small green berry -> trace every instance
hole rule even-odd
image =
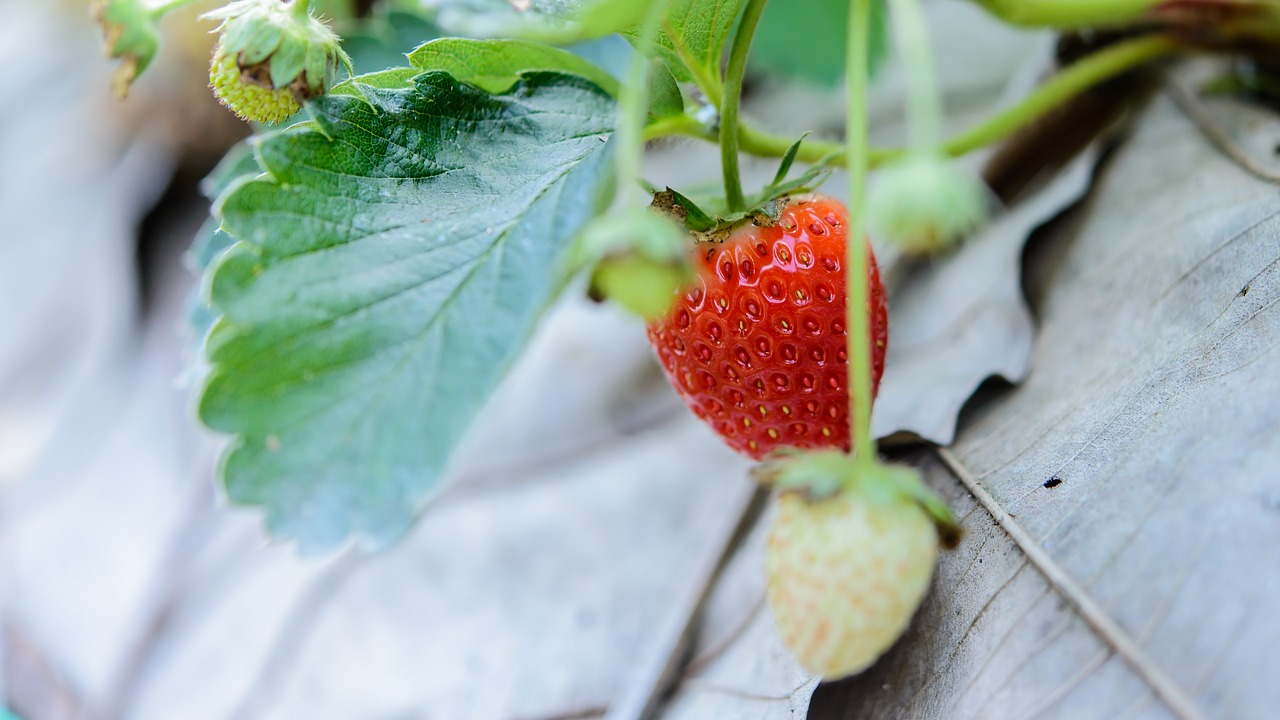
[[[220,42],[215,49],[211,64],[210,79],[211,86],[220,102],[242,119],[271,124],[282,122],[300,110],[301,104],[290,87],[274,89],[268,76],[264,77],[262,64],[242,68],[235,55],[228,52]]]
[[[986,214],[989,192],[979,180],[940,156],[926,153],[915,154],[885,168],[868,201],[869,222],[874,232],[895,244],[908,254],[934,254],[949,248],[981,224]]]
[[[210,84],[219,100],[243,119],[266,123],[280,123],[300,110],[306,99],[325,93],[332,84],[339,65],[351,70],[350,60],[340,48],[338,35],[309,13],[310,2],[300,0],[285,3],[278,0],[240,0],[201,17],[224,21],[217,30],[221,35],[211,62]]]

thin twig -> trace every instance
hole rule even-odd
[[[703,652],[693,658],[684,669],[684,677],[697,675],[731,647],[734,643],[746,630],[764,605],[765,593],[761,592],[744,615],[739,620],[726,634],[712,642]]]
[[[691,689],[724,694],[743,699],[770,702],[777,702],[791,699],[805,686],[814,681],[814,677],[808,677],[799,685],[785,695],[769,695],[757,693],[726,685],[702,679],[692,679],[686,683]]]
[[[1207,107],[1199,96],[1174,77],[1166,75],[1164,82],[1164,87],[1174,102],[1201,132],[1217,149],[1242,168],[1262,180],[1274,183],[1280,183],[1280,169],[1266,166],[1244,148],[1237,141]]]
[[[127,716],[135,700],[141,684],[157,653],[172,631],[173,622],[188,594],[188,577],[185,571],[203,544],[207,542],[214,526],[213,491],[201,482],[194,491],[188,506],[179,519],[179,523],[154,574],[154,589],[149,596],[155,598],[155,605],[144,628],[131,647],[112,684],[101,714],[107,720],[115,720]]]
[[[743,633],[764,605],[765,597],[763,591],[752,604],[750,608],[729,631],[709,645],[707,649],[695,657],[685,666],[681,675],[681,683],[699,682],[694,677],[725,652]],[[583,718],[595,718],[605,715],[608,710],[607,705],[585,705],[554,712],[548,715],[522,716],[517,720],[579,720]]]
[[[89,718],[88,711],[78,692],[71,686],[58,666],[13,616],[6,616],[3,621],[3,635],[0,646],[4,654],[3,661],[4,677],[0,679],[0,688],[7,689],[7,695],[0,707],[7,704],[11,710],[33,717],[63,720],[69,718]]]
[[[643,652],[633,674],[610,706],[606,720],[643,720],[650,717],[679,674],[680,664],[693,632],[696,621],[720,572],[762,512],[768,497],[768,491],[759,486],[743,487],[739,496],[725,506],[729,509],[709,548],[699,559],[691,582],[677,599],[671,612],[653,635],[653,640]]]
[[[516,720],[582,720],[590,718],[599,718],[607,712],[607,707],[603,705],[584,705],[546,715],[528,716],[521,716]]]
[[[352,548],[343,556],[335,560],[303,593],[294,605],[261,667],[253,684],[245,694],[234,713],[229,716],[241,720],[261,716],[270,705],[289,671],[295,668],[299,652],[330,603],[339,596],[339,590],[368,559],[370,555]]]
[[[1048,582],[1094,630],[1156,693],[1177,718],[1184,720],[1201,720],[1206,716],[1193,700],[1154,662],[1128,633],[1116,623],[1088,592],[1074,580],[1024,528],[979,484],[948,448],[937,448],[937,455],[952,473],[986,509]]]

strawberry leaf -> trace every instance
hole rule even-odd
[[[200,191],[211,203],[239,180],[259,174],[261,170],[254,156],[251,145],[247,142],[241,142],[232,147],[215,168],[200,184]],[[219,219],[210,216],[199,229],[185,258],[188,267],[197,275],[204,273],[236,240],[223,230]],[[187,319],[196,340],[202,340],[217,318],[217,313],[211,306],[207,296],[207,288],[199,285],[190,292],[186,301]]]
[[[656,46],[656,53],[663,59],[677,79],[683,82],[691,82],[703,78],[719,78],[724,46],[737,18],[744,0],[671,0],[665,21]]]
[[[222,316],[207,337],[205,351],[210,366],[198,410],[208,426],[235,435],[222,464],[226,490],[232,502],[263,507],[273,534],[296,539],[305,550],[330,549],[353,535],[374,548],[395,540],[410,527],[415,511],[438,482],[452,450],[514,359],[556,290],[567,244],[596,214],[609,185],[613,100],[593,83],[562,73],[526,73],[506,94],[492,95],[437,71],[420,74],[409,89],[365,89],[370,105],[358,97],[331,95],[308,105],[315,120],[262,137],[257,154],[266,176],[234,184],[219,206],[225,230],[239,240],[212,268],[211,299]]]
[[[618,81],[608,73],[587,60],[565,50],[525,40],[480,40],[460,38],[443,38],[423,44],[409,54],[410,64],[421,71],[430,70],[444,70],[459,80],[476,85],[490,92],[501,92],[511,87],[523,73],[541,70],[567,72],[590,80],[613,96],[617,95]]]

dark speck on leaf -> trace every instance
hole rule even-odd
[[[1057,487],[1062,483],[1062,479],[1056,474],[1043,483],[1043,487],[1051,489]]]
[[[1246,284],[1241,289],[1238,294],[1239,297],[1245,297],[1249,292],[1251,288],[1251,284]]]

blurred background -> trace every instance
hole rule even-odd
[[[638,321],[571,293],[555,307],[453,462],[449,480],[407,539],[384,553],[307,557],[268,539],[257,512],[226,506],[214,478],[222,440],[194,420],[191,382],[200,339],[188,323],[200,295],[187,252],[209,213],[199,182],[250,128],[219,107],[206,87],[212,24],[194,19],[210,2],[168,16],[163,50],[124,103],[113,97],[96,27],[85,2],[0,0],[0,458],[0,699],[23,720],[328,718],[547,720],[598,717],[628,685],[645,647],[699,582],[698,570],[749,493],[747,465],[701,426],[667,387]],[[1054,546],[1056,499],[1113,477],[1084,462],[1108,449],[1105,418],[1064,409],[1084,385],[1109,398],[1164,382],[1166,367],[1132,360],[1176,344],[1138,331],[1156,309],[1176,306],[1169,328],[1217,323],[1201,297],[1235,297],[1238,274],[1275,254],[1274,232],[1245,260],[1169,241],[1150,261],[1121,242],[1200,198],[1216,226],[1184,230],[1212,247],[1227,247],[1275,214],[1273,187],[1242,179],[1166,101],[1158,101],[1138,134],[1140,152],[1115,161],[1125,182],[1109,207],[1086,201],[1088,217],[1134,219],[1135,225],[1095,229],[1077,215],[1036,232],[1088,193],[1102,148],[1083,133],[1064,156],[978,154],[966,163],[1006,169],[1011,210],[952,259],[910,267],[878,248],[894,296],[894,340],[876,417],[878,432],[951,443],[959,428],[980,427],[959,450],[1033,524],[1079,575],[1100,555],[1070,535]],[[935,702],[912,716],[947,717],[953,697],[1007,700],[994,716],[972,701],[966,717],[1033,717],[1043,698],[1055,698],[1062,717],[1102,697],[1148,702],[1152,693],[1115,668],[1114,655],[1074,657],[1053,640],[1090,634],[1037,577],[1021,582],[1025,560],[949,475],[944,493],[966,520],[972,543],[945,559],[922,622],[905,643],[922,654],[896,654],[813,716],[873,715]],[[762,607],[762,524],[757,524],[715,587],[687,669],[664,711],[666,718],[788,718],[805,716],[817,683],[789,658]],[[1143,578],[1145,588],[1172,597],[1243,547],[1271,547],[1280,495],[1272,466],[1238,464],[1241,486],[1221,527],[1251,527],[1251,535],[1182,546],[1197,497],[1162,516],[1137,480],[1105,495],[1123,517],[1174,518],[1161,536],[1195,567],[1162,569],[1158,547],[1096,569],[1107,597],[1173,611],[1175,621],[1142,641],[1195,637],[1195,628],[1250,627],[1230,617],[1187,618],[1108,577]],[[961,1],[926,2],[951,130],[1028,91],[1067,47],[1045,32],[1011,31]],[[749,77],[746,113],[777,132],[839,137],[843,103],[833,86],[756,72]],[[383,13],[360,25],[343,19],[371,8],[324,2],[363,72],[396,64],[430,29]],[[645,175],[679,187],[719,178],[717,147],[666,141],[647,153]],[[873,134],[878,144],[901,142],[902,73],[890,60],[873,89]],[[1214,668],[1275,668],[1275,657],[1247,635],[1233,645],[1174,649],[1214,657]],[[1236,710],[1268,707],[1265,682],[1240,688],[1210,673],[1197,692],[1238,700]],[[1025,391],[1004,415],[967,402],[976,388],[985,402],[1024,378],[1034,363],[1050,385]],[[1259,405],[1242,440],[1259,463],[1274,452],[1273,418]],[[1241,606],[1262,614],[1280,591],[1274,570],[1254,569]],[[1176,464],[1161,456],[1131,474],[1159,466],[1171,494],[1181,472],[1214,472],[1229,489],[1224,462]],[[1124,311],[1116,297],[1157,297],[1126,330],[1102,331],[1087,324]],[[1280,132],[1271,115],[1234,115],[1256,147],[1273,147]],[[1197,438],[1211,422],[1204,403],[1163,415]],[[1190,278],[1234,261],[1179,306],[1168,277]],[[625,43],[615,39],[579,49],[610,68],[625,62]],[[1147,375],[1105,371],[1086,351],[1112,348]],[[770,179],[777,161],[747,161],[747,186]],[[1229,380],[1266,391],[1266,361]],[[1088,285],[1087,261],[1132,273]],[[1074,518],[1062,526],[1106,543],[1116,535]],[[991,613],[1012,623],[980,623],[994,599],[1034,598]],[[1269,323],[1251,348],[1263,347],[1274,323],[1266,307],[1239,322]],[[1038,494],[1058,470],[1070,481],[1053,500]],[[1268,277],[1259,269],[1250,301],[1265,304]],[[1143,178],[1190,178],[1184,186],[1151,188]],[[1047,672],[1018,674],[1041,656],[1054,656]],[[1050,341],[1035,341],[1035,320],[1057,328]],[[1072,249],[1089,237],[1102,238],[1078,262]],[[824,190],[839,196],[848,182],[837,174]],[[1158,448],[1193,444],[1152,434]],[[1113,117],[1088,105],[1078,119]],[[1164,717],[1142,703],[1132,716]],[[1100,690],[1084,680],[1113,678]]]

